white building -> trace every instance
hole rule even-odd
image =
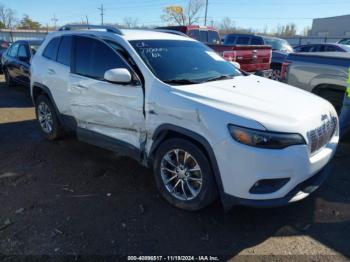
[[[341,16],[332,17],[324,18],[318,18],[313,20],[313,24],[309,36],[320,37],[324,37],[337,38],[350,37],[350,15],[345,15]]]

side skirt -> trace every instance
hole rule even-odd
[[[124,156],[127,156],[136,160],[140,162],[141,158],[141,153],[139,149],[132,145],[123,141],[103,135],[93,131],[78,127],[77,127],[76,131],[78,140],[82,142],[88,143],[120,154]]]

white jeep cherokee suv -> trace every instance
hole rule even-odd
[[[64,132],[74,131],[80,140],[133,157],[145,166],[153,167],[157,187],[165,199],[177,207],[188,210],[197,210],[209,205],[218,195],[226,209],[238,204],[252,206],[278,206],[304,199],[323,182],[330,169],[329,163],[334,154],[339,140],[337,114],[330,103],[312,94],[284,84],[242,72],[204,45],[190,38],[175,33],[140,30],[119,30],[115,28],[91,26],[86,29],[68,25],[53,33],[49,34],[32,61],[31,72],[31,93],[36,109],[37,118],[44,136],[51,140],[61,138]]]

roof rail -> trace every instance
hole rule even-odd
[[[106,30],[106,32],[114,33],[119,35],[123,35],[123,34],[120,29],[117,28],[112,26],[104,26],[85,24],[68,24],[59,28],[58,31],[62,31],[81,30],[87,30],[102,29]]]
[[[183,36],[186,37],[190,37],[184,33],[183,33],[179,31],[168,29],[151,29],[151,31],[161,32],[166,33],[177,35]]]

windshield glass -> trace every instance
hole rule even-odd
[[[285,52],[293,52],[293,49],[287,41],[282,39],[266,38],[265,37],[265,41],[267,45],[271,45],[272,46],[272,50],[284,51]]]
[[[231,78],[242,74],[234,65],[233,65],[222,58],[211,49],[200,43],[195,41],[167,40],[139,40],[130,42],[135,49],[153,73],[163,82],[175,84],[192,84],[220,79]]]

